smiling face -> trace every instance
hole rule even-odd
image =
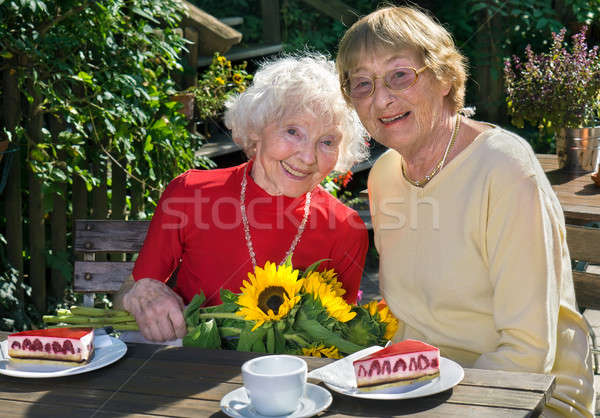
[[[354,70],[349,73],[351,77],[357,76],[378,77],[375,81],[375,90],[371,96],[364,98],[351,100],[363,124],[371,136],[379,142],[402,153],[416,153],[421,146],[428,143],[435,137],[434,133],[447,112],[448,104],[446,100],[450,87],[438,81],[429,68],[420,73],[414,85],[405,90],[399,91],[394,91],[385,86],[382,76],[388,72],[399,67],[412,67],[416,69],[423,67],[424,63],[417,53],[409,50],[403,50],[399,52],[385,50],[380,53],[363,54]]]
[[[298,197],[310,191],[319,184],[333,169],[337,162],[342,133],[336,124],[326,122],[309,112],[304,112],[286,115],[280,120],[268,124],[259,134],[254,133],[249,136],[256,142],[256,152],[255,161],[251,174],[256,183],[267,192],[272,195],[284,195],[290,197]]]

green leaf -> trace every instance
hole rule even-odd
[[[78,80],[90,85],[94,85],[92,76],[85,72],[81,71],[79,72],[78,72],[77,76],[73,76],[74,79]]]
[[[263,325],[254,331],[250,331],[254,325],[254,321],[246,321],[245,327],[241,333],[237,348],[237,351],[252,351],[256,345],[257,341],[261,342],[264,348],[264,344],[262,342],[266,334],[268,326]]]
[[[217,349],[221,347],[221,341],[217,325],[215,320],[211,318],[211,320],[204,322],[199,325],[185,336],[182,341],[184,346],[193,346],[210,349]]]
[[[302,310],[300,310],[295,324],[298,328],[306,333],[314,340],[326,345],[335,346],[342,352],[346,354],[351,354],[364,348],[366,346],[361,346],[345,339],[324,327],[317,321],[312,319],[308,319]]]
[[[202,305],[206,299],[204,294],[201,290],[200,294],[196,294],[192,299],[185,309],[183,313],[186,324],[189,330],[197,326],[199,322],[199,310]]]
[[[153,17],[153,15],[138,7],[133,7],[132,10],[132,12],[149,20],[154,23],[159,24],[161,23]]]
[[[152,141],[152,136],[150,135],[149,134],[146,138],[144,146],[144,152],[149,152],[153,150],[154,149],[154,145]]]
[[[220,297],[222,302],[225,303],[236,303],[238,299],[238,295],[226,289],[221,289],[220,292]]]
[[[311,273],[317,269],[322,262],[331,260],[332,259],[325,258],[323,259],[321,259],[312,264],[304,271],[302,276],[303,278],[308,277]]]

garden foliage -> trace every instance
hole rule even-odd
[[[535,54],[529,44],[525,50],[527,60],[523,62],[516,56],[505,62],[505,76],[508,110],[514,125],[522,128],[525,121],[551,132],[561,128],[577,128],[595,126],[600,118],[600,59],[598,46],[588,49],[584,27],[580,32],[573,36],[573,44],[570,52],[564,45],[565,29],[552,34],[552,45],[547,52]]]
[[[177,111],[180,105],[168,99],[177,89],[174,80],[181,69],[179,58],[186,45],[178,26],[184,12],[182,2],[174,0],[0,0],[0,68],[3,78],[0,100],[3,104],[0,131],[1,139],[10,139],[12,148],[18,148],[22,165],[27,173],[33,173],[42,182],[43,210],[47,217],[52,214],[52,198],[55,193],[66,194],[68,217],[73,204],[68,185],[81,178],[89,191],[108,182],[108,201],[111,193],[110,174],[121,167],[126,171],[126,187],[144,189],[147,211],[153,212],[153,203],[169,180],[189,168],[209,165],[210,161],[194,156],[201,138],[188,133],[186,119]],[[13,286],[14,278],[27,273],[29,244],[26,237],[24,257],[26,271],[13,274],[5,260],[1,260],[0,269],[8,272],[1,275],[3,288],[15,295],[23,292]],[[69,267],[70,259],[61,261],[50,250],[50,242],[45,245],[50,266]],[[20,100],[19,108],[8,97],[10,80],[14,81]],[[28,202],[28,188],[22,188],[22,199],[25,206]],[[143,213],[129,213],[131,218],[145,217]],[[126,211],[131,211],[131,203],[128,199]],[[23,214],[27,216],[27,207],[23,206]],[[0,221],[0,234],[5,229]]]

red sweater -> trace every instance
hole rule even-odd
[[[241,182],[244,168],[244,164],[236,167],[212,170],[190,170],[171,181],[161,197],[150,225],[147,237],[133,269],[133,279],[150,278],[166,282],[174,270],[178,268],[175,289],[187,304],[201,289],[207,297],[207,306],[221,303],[219,292],[222,288],[239,293],[243,281],[253,269],[245,239],[240,207]],[[304,269],[317,260],[328,258],[332,260],[321,264],[320,270],[334,268],[347,292],[345,297],[348,302],[355,303],[368,246],[368,235],[364,224],[357,213],[340,202],[319,186],[312,193],[309,218],[302,236],[293,254],[292,263],[295,268]],[[251,162],[248,168],[245,206],[257,264],[262,268],[266,261],[281,262],[296,235],[304,213],[305,195],[298,198],[269,195],[257,185],[249,174],[251,170]]]

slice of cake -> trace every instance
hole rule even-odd
[[[405,385],[431,380],[439,376],[440,357],[438,348],[416,340],[405,340],[378,351],[353,362],[357,386],[361,390],[377,390],[392,386]]]
[[[92,328],[50,328],[46,329],[24,331],[11,334],[7,338],[8,353],[11,358],[20,359],[33,359],[59,361],[64,361],[82,363],[88,362],[92,356],[94,348],[93,341],[94,333]]]

